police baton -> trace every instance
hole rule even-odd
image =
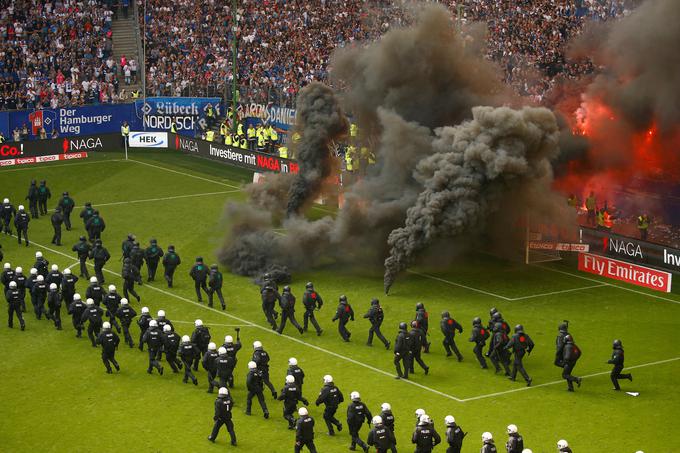
[[[237,342],[240,342],[240,328],[238,327],[235,328],[237,338]]]

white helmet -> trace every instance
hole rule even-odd
[[[7,198],[4,198],[3,201],[3,203],[7,204],[11,201]]]
[[[352,391],[350,395],[350,399],[353,401],[355,400],[359,400],[360,398],[360,393],[356,391]]]
[[[152,320],[149,321],[149,327],[157,327],[158,325],[157,321],[152,319]]]
[[[168,332],[172,330],[172,328],[169,324],[165,324],[163,327],[163,331],[166,332]]]
[[[93,277],[89,277],[91,278],[89,279],[90,283],[98,283],[97,277],[95,276],[91,276]]]
[[[196,321],[195,319],[194,325],[195,323],[195,327],[199,327],[203,325],[203,324],[202,320],[198,319]]]
[[[56,272],[57,270],[58,272],[59,267],[58,269],[58,265],[54,264],[51,266],[51,270]]]
[[[54,290],[58,288],[56,283],[51,283],[49,287],[50,290]]]
[[[11,269],[11,264],[7,262],[8,263],[4,263],[4,269]]]
[[[73,300],[75,301],[77,300],[81,300],[81,297],[79,293],[75,293],[73,296]]]
[[[372,418],[372,424],[375,425],[379,425],[383,423],[382,417],[378,415],[377,415]]]
[[[390,404],[385,402],[381,404],[381,410],[383,411],[387,411],[391,410],[391,406]]]
[[[40,282],[44,281],[44,277],[42,275],[38,275],[36,279],[39,283]]]
[[[25,209],[23,205],[19,205],[18,208],[19,211],[23,211]]]
[[[128,305],[128,299],[126,298],[121,298],[120,304],[123,305]]]
[[[528,449],[524,449],[523,448],[522,453],[533,453],[532,450]],[[644,453],[642,452],[635,452],[638,453]]]
[[[185,343],[189,343],[191,341],[189,336],[188,335],[184,335],[183,337],[182,335],[182,342]]]
[[[92,305],[94,304],[94,300],[91,298],[87,298],[86,301],[86,305]]]
[[[295,381],[295,380],[294,376],[290,375],[287,375],[285,379],[285,382],[288,383],[294,383]]]
[[[566,448],[569,446],[567,441],[563,439],[557,442],[557,448],[559,449]]]
[[[422,425],[426,425],[430,424],[430,417],[426,414],[424,414],[420,416],[419,420],[419,424]]]
[[[158,310],[157,315],[160,319],[160,317],[165,317],[165,311],[163,310]]]
[[[41,251],[37,251],[35,254],[35,257],[38,258],[42,258],[43,256],[43,255]]]
[[[107,321],[102,324],[102,328],[105,329],[111,329],[111,324]]]
[[[333,377],[330,375],[325,375],[323,378],[323,380],[325,384],[332,383],[333,381]]]
[[[221,346],[218,350],[218,354],[221,355],[225,355],[227,353],[226,348],[222,347]]]
[[[227,395],[229,394],[228,389],[227,387],[220,387],[218,391],[218,395]]]
[[[149,308],[147,307],[142,307],[141,312],[143,314],[148,314],[149,312]]]
[[[36,268],[31,268],[29,272],[32,275],[37,275],[38,272]]]
[[[518,429],[516,425],[512,424],[511,424],[507,426],[507,430],[508,434],[514,434],[518,432]]]
[[[23,272],[23,268],[21,267],[17,267],[15,270],[16,273],[21,273]]]
[[[308,411],[307,408],[303,407],[300,407],[298,410],[298,414],[301,416],[306,416],[308,415]]]
[[[256,341],[254,342],[253,343],[253,348],[256,349],[262,348],[262,343],[260,341]]]
[[[415,413],[416,419],[420,420],[419,419],[422,415],[426,414],[425,410],[421,408],[418,409],[416,409]]]
[[[483,433],[482,434],[482,440],[483,442],[487,442],[493,440],[493,437],[491,433],[489,432],[485,432]]]
[[[13,289],[17,287],[17,283],[14,281],[10,281],[9,284],[9,288],[12,288]]]
[[[296,366],[298,363],[296,358],[292,357],[290,359],[289,357],[288,364],[290,366]]]
[[[450,425],[455,423],[455,418],[451,415],[447,415],[444,420],[444,421],[446,425]]]
[[[229,344],[233,343],[233,337],[229,335],[228,335],[226,336],[225,337],[225,343]]]
[[[71,269],[69,268],[65,268],[63,272],[64,275],[70,275],[71,273]]]
[[[108,286],[108,291],[111,292],[116,291],[116,286],[112,284]]]
[[[216,344],[214,342],[210,342],[208,346],[208,350],[216,350]]]
[[[249,361],[248,364],[248,368],[251,369],[255,369],[257,368],[257,364],[253,361]],[[221,348],[219,349],[223,349],[225,348]],[[226,354],[226,349],[225,352]]]

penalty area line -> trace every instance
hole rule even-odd
[[[208,306],[176,294],[167,291],[149,284],[145,284],[142,288],[146,287],[165,295],[229,318],[248,326],[259,329],[274,336],[286,339],[315,350],[367,369],[392,379],[396,378],[394,374],[343,355],[315,345],[285,334],[279,334],[270,328],[251,322],[247,320],[223,311]],[[409,380],[401,379],[400,382],[410,385],[457,402],[463,402],[464,400],[416,382]],[[30,245],[44,249],[56,254],[69,258],[68,254],[51,248],[35,242],[31,242]],[[121,278],[121,274],[104,268],[103,271]],[[93,263],[86,263],[90,266],[93,267]]]
[[[487,398],[524,391],[526,391],[537,388],[550,386],[565,383],[564,379],[533,385],[529,387],[524,387],[498,392],[491,393],[463,399],[460,402],[465,402],[474,401]],[[680,360],[680,357],[676,357],[668,359],[652,362],[626,367],[623,369],[628,370],[642,368],[668,363]],[[611,371],[605,371],[582,376],[580,377],[584,379],[610,374]]]

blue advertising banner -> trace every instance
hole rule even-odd
[[[147,131],[169,131],[174,118],[178,133],[193,136],[195,132],[202,130],[206,125],[206,113],[209,103],[214,109],[216,118],[222,114],[220,98],[197,98],[157,97],[151,97],[144,100],[135,101],[136,116],[140,121],[141,129]]]
[[[246,125],[253,124],[255,126],[260,123],[270,124],[280,131],[285,132],[293,128],[295,124],[296,114],[296,110],[294,109],[255,103],[243,103],[238,105],[238,113],[240,118],[245,118]]]
[[[140,123],[134,114],[134,104],[103,104],[97,105],[54,109],[28,110],[2,112],[0,119],[0,129],[7,140],[12,140],[12,131],[17,127],[20,131],[25,125],[29,132],[29,140],[36,139],[39,135],[42,127],[50,137],[55,129],[60,136],[88,135],[106,133],[119,133],[123,121],[127,121],[132,128],[139,127]]]

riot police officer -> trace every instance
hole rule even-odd
[[[428,415],[425,414],[420,417],[420,421],[413,434],[412,439],[412,443],[416,445],[415,453],[430,453],[436,445],[438,445],[441,441],[441,437],[434,428]]]
[[[196,372],[198,369],[198,364],[202,356],[207,352],[209,343],[211,339],[211,335],[208,327],[203,325],[202,319],[196,319],[194,323],[195,325],[195,329],[192,333],[191,338],[191,343],[195,345],[199,352],[193,363],[193,368]]]
[[[388,450],[395,451],[396,441],[393,431],[383,424],[383,420],[380,415],[376,415],[372,419],[373,428],[369,432],[367,440],[367,445],[376,447],[376,453],[387,453]]]
[[[372,419],[372,415],[367,407],[361,400],[359,392],[353,391],[350,395],[351,402],[348,404],[347,411],[347,420],[348,428],[351,438],[351,443],[350,450],[354,450],[358,444],[365,452],[369,452],[369,448],[360,437],[359,432],[365,420],[368,424]]]
[[[216,361],[219,355],[218,354],[216,345],[214,342],[210,342],[207,349],[206,353],[202,357],[201,361],[203,368],[207,371],[208,385],[207,393],[213,393],[213,388],[219,385],[215,381],[217,374]]]
[[[522,436],[518,433],[518,429],[516,425],[511,424],[507,426],[507,430],[509,438],[506,443],[506,447],[507,453],[522,453],[524,449],[524,445]]]
[[[47,215],[48,210],[47,209],[47,200],[51,198],[51,191],[47,186],[45,180],[42,180],[38,189],[38,203],[39,211],[40,215]]]
[[[191,343],[191,338],[187,335],[182,336],[182,343],[180,347],[180,356],[182,363],[184,366],[184,375],[183,382],[187,383],[190,378],[194,385],[198,386],[198,380],[191,371],[192,363],[200,356],[200,352],[196,346]]]
[[[624,352],[621,340],[616,339],[613,343],[613,351],[611,359],[606,363],[614,365],[614,367],[611,372],[610,378],[614,386],[614,390],[620,390],[618,380],[625,379],[632,381],[632,374],[622,374],[621,372],[624,367]]]
[[[153,368],[156,368],[160,375],[163,375],[163,368],[157,359],[159,351],[161,350],[162,345],[161,332],[155,319],[151,319],[148,323],[148,328],[142,338],[142,342],[147,344],[149,360],[147,371],[147,373],[152,374],[153,372]]]
[[[111,326],[109,322],[104,322],[102,326],[102,330],[99,334],[96,340],[96,344],[100,344],[102,347],[102,355],[101,353],[102,360],[106,368],[108,374],[112,374],[111,363],[117,371],[120,371],[120,367],[115,358],[115,351],[119,344],[120,340],[117,334],[111,330]]]
[[[56,284],[57,288],[60,288],[63,279],[63,275],[59,270],[59,269],[58,265],[54,264],[51,266],[51,270],[50,272],[47,276],[46,280],[48,284],[52,284],[52,283]]]
[[[471,336],[469,341],[474,343],[475,345],[473,349],[473,352],[479,362],[482,369],[487,369],[488,367],[485,359],[482,353],[482,351],[487,339],[490,337],[490,332],[482,326],[481,320],[479,317],[475,317],[472,322],[473,328]]]
[[[217,264],[210,265],[210,270],[208,278],[208,306],[211,307],[213,306],[213,295],[216,293],[218,297],[221,304],[222,310],[226,309],[224,298],[222,294],[223,276],[219,270]]]
[[[71,230],[70,216],[75,206],[74,200],[70,197],[68,192],[63,192],[62,197],[59,202],[58,205],[61,209],[63,213],[64,217],[64,223],[67,231]]]
[[[279,303],[281,310],[281,320],[277,330],[280,335],[283,331],[287,320],[290,320],[291,324],[302,334],[303,330],[297,321],[294,314],[295,312],[296,297],[293,295],[289,286],[285,286],[279,299]]]
[[[56,330],[62,330],[61,323],[61,313],[62,297],[59,291],[59,286],[55,283],[50,283],[47,298],[48,311],[46,315],[47,319],[53,320]]]
[[[248,364],[249,371],[246,380],[246,384],[248,391],[245,415],[251,415],[252,401],[253,397],[257,397],[259,403],[264,413],[264,418],[269,418],[269,414],[263,394],[263,378],[261,373],[258,369],[257,365],[254,361],[250,361]]]
[[[259,371],[263,382],[270,390],[274,399],[278,397],[275,389],[270,381],[269,374],[269,365],[270,357],[268,353],[263,349],[263,344],[259,341],[255,341],[253,344],[253,354],[251,360],[257,364],[258,371]]]
[[[95,305],[93,300],[88,298],[86,301],[86,306],[80,321],[81,325],[84,325],[88,321],[87,333],[93,347],[97,347],[96,339],[100,332],[102,325],[102,320],[103,310],[99,307]]]
[[[410,358],[410,372],[414,374],[414,362],[417,362],[425,372],[426,376],[429,372],[429,368],[422,359],[421,355],[421,351],[426,347],[427,343],[424,332],[418,327],[418,321],[412,321],[411,326],[411,331],[409,332],[410,342],[409,344],[411,353]]]
[[[298,362],[296,358],[292,357],[288,361],[289,366],[287,370],[287,375],[293,376],[301,394],[303,389],[304,379],[305,375],[303,370],[298,366]]]
[[[28,193],[25,199],[29,201],[29,208],[32,218],[36,219],[39,217],[38,210],[38,190],[36,181],[32,180],[29,188]]]
[[[152,319],[151,315],[150,315],[148,307],[142,307],[140,316],[137,320],[137,324],[140,329],[139,341],[138,346],[141,352],[143,351],[144,345],[144,335],[148,329],[150,322]]]
[[[120,321],[126,343],[132,348],[134,347],[134,343],[131,335],[129,330],[131,323],[133,319],[137,314],[135,310],[130,306],[127,298],[120,298],[120,305],[116,312],[116,315]],[[111,288],[108,293],[111,294]]]
[[[155,276],[157,268],[161,258],[164,254],[162,248],[158,246],[156,239],[150,239],[150,246],[144,251],[144,255],[147,266],[148,272],[148,276],[147,281],[151,282],[155,280]]]
[[[351,333],[347,330],[346,326],[349,321],[354,321],[354,313],[352,308],[349,304],[345,295],[341,295],[339,299],[339,304],[335,315],[332,320],[332,322],[338,321],[338,331],[340,335],[345,342],[349,342],[350,340]]]
[[[563,359],[565,342],[565,336],[569,335],[568,328],[568,321],[563,321],[565,322],[559,324],[558,329],[558,334],[556,337],[556,348],[555,359],[554,363],[557,367],[562,368],[564,367]]]
[[[8,327],[13,329],[13,321],[15,312],[20,324],[22,332],[25,330],[25,322],[23,318],[21,309],[22,299],[21,292],[18,290],[16,281],[12,281],[8,283],[8,288],[5,292],[5,297],[8,304]]]
[[[76,252],[80,265],[80,277],[83,277],[89,279],[89,274],[86,262],[89,256],[91,249],[91,247],[87,240],[85,236],[80,236],[79,242],[72,247],[72,251]]]
[[[122,298],[117,292],[115,285],[108,285],[108,293],[105,294],[102,301],[106,309],[105,315],[109,318],[109,322],[116,330],[120,335],[121,329],[116,319]],[[129,343],[131,342],[131,338],[129,338],[129,333],[128,331],[125,337],[125,341]],[[126,311],[121,314],[127,316],[133,313]]]
[[[411,340],[407,330],[407,324],[403,322],[399,324],[399,332],[396,338],[394,348],[394,363],[396,368],[397,374],[396,378],[399,379],[401,378],[408,379],[408,374],[411,367],[411,350],[410,346]],[[401,367],[403,364],[403,374]]]
[[[287,375],[285,379],[285,384],[278,397],[278,400],[283,401],[283,418],[289,422],[288,429],[295,429],[295,419],[293,415],[297,409],[297,403],[301,402],[306,405],[310,403],[302,396],[300,388],[297,385],[293,376]]]
[[[72,301],[68,307],[68,312],[72,317],[72,323],[76,332],[76,337],[79,338],[82,336],[82,328],[83,330],[82,317],[84,312],[86,308],[85,304],[83,303],[79,294],[77,293],[72,295]]]
[[[340,403],[344,402],[344,396],[338,387],[334,383],[331,375],[325,375],[323,378],[324,384],[315,403],[317,407],[324,403],[325,407],[323,417],[328,429],[328,434],[332,436],[335,434],[334,427],[340,432],[342,429],[342,423],[334,417]]]
[[[225,426],[230,436],[232,446],[236,446],[237,442],[232,418],[233,401],[226,387],[223,387],[218,390],[218,396],[215,402],[214,425],[208,440],[214,443],[222,425]]]
[[[167,253],[164,255],[162,263],[164,267],[164,277],[170,289],[173,285],[173,279],[174,273],[177,267],[181,264],[181,260],[178,254],[177,254],[173,245],[169,245]]]
[[[131,254],[132,249],[134,246],[135,242],[135,238],[134,234],[130,233],[131,234],[128,234],[126,239],[123,241],[121,247],[123,260],[125,258],[129,258]]]
[[[135,283],[142,284],[142,280],[141,275],[138,268],[133,264],[131,258],[124,258],[121,274],[123,278],[124,282],[123,290],[124,292],[124,296],[129,299],[129,294],[131,294],[136,298],[138,302],[141,301],[141,297],[137,293],[134,288]]]
[[[574,376],[571,373],[581,355],[581,351],[579,347],[575,345],[572,336],[568,334],[564,339],[565,343],[562,360],[563,364],[563,370],[562,377],[567,381],[568,387],[568,391],[574,392],[573,383],[576,382],[579,388],[581,385],[582,378]]]
[[[459,351],[455,342],[455,334],[456,330],[462,334],[463,330],[462,326],[454,319],[450,315],[448,311],[442,312],[442,319],[440,323],[440,327],[443,335],[444,335],[443,345],[446,351],[448,357],[455,353],[459,362],[463,360],[463,356]]]
[[[383,344],[388,351],[390,347],[390,343],[379,330],[384,319],[384,313],[378,299],[372,299],[370,309],[363,317],[370,320],[371,325],[368,336],[367,345],[371,347],[374,333]]]
[[[480,453],[497,453],[497,449],[496,449],[492,434],[489,432],[483,432],[482,435],[482,440],[483,444]]]
[[[194,281],[195,285],[195,289],[198,301],[198,302],[202,302],[201,288],[208,296],[208,290],[206,284],[208,270],[204,263],[202,257],[197,257],[195,263],[190,270],[189,275]]]
[[[62,233],[61,231],[61,227],[63,223],[63,215],[61,212],[61,208],[57,207],[51,217],[51,222],[54,232],[53,237],[51,243],[58,246],[61,246],[61,237]]]
[[[165,354],[166,360],[171,367],[173,373],[178,373],[182,366],[182,362],[177,357],[178,350],[180,346],[180,338],[172,329],[171,325],[166,325],[161,328],[161,332],[162,349]]]
[[[448,446],[446,453],[460,453],[461,451],[464,438],[468,433],[463,432],[462,428],[456,424],[455,419],[452,415],[448,415],[445,417],[446,433],[446,439]]]
[[[509,356],[506,349],[506,346],[508,342],[508,337],[503,328],[502,323],[498,322],[494,325],[494,334],[491,342],[492,344],[492,350],[490,355],[490,359],[494,366],[496,373],[501,371],[500,365],[502,365],[506,376],[511,376],[509,365]]]
[[[323,300],[319,293],[315,290],[312,282],[308,282],[306,285],[306,289],[303,295],[303,304],[305,308],[303,330],[306,332],[308,328],[308,322],[311,322],[317,332],[317,336],[321,336],[322,330],[316,320],[314,313],[314,309],[320,310],[323,304]]]
[[[130,251],[130,258],[131,262],[135,265],[140,272],[140,274],[144,263],[144,251],[140,247],[139,242],[134,242],[132,249]]]
[[[305,407],[301,407],[298,411],[299,416],[295,424],[296,435],[295,440],[295,453],[300,453],[305,446],[308,448],[310,453],[316,453],[317,451],[313,441],[314,437],[314,419],[308,415],[308,411]]]
[[[429,348],[430,344],[427,340],[427,338],[429,327],[429,315],[425,308],[423,303],[421,302],[416,304],[416,313],[415,320],[417,323],[417,327],[421,329],[425,336],[425,343],[424,352],[429,354]]]
[[[91,218],[87,222],[85,226],[90,242],[101,239],[101,233],[105,230],[106,226],[104,219],[100,217],[98,210],[94,210]]]
[[[28,226],[30,221],[30,217],[25,211],[23,205],[19,205],[18,210],[15,215],[14,220],[14,224],[17,230],[18,244],[21,245],[21,238],[23,233],[23,235],[26,247],[28,247],[29,243],[27,232],[28,232]]]
[[[104,297],[104,291],[100,284],[95,276],[90,277],[90,284],[86,290],[86,299],[90,298],[94,300],[95,305],[100,306],[102,301]]]
[[[110,258],[111,257],[108,251],[102,244],[101,239],[96,239],[94,246],[90,251],[90,257],[94,262],[94,266],[95,274],[99,283],[104,285],[105,279],[103,273],[103,267]]]
[[[266,319],[274,331],[278,329],[276,321],[278,314],[275,310],[275,305],[278,300],[279,304],[281,297],[278,292],[274,287],[267,283],[261,290],[262,309],[265,315]]]
[[[83,225],[86,229],[89,219],[93,217],[94,213],[91,202],[86,202],[83,209],[81,211],[79,215],[80,218],[83,219]]]
[[[44,279],[43,275],[37,275],[36,279],[31,288],[31,292],[35,315],[39,321],[44,313],[46,315],[45,307],[45,303],[47,295],[48,290],[48,286]]]
[[[534,347],[534,343],[528,334],[525,333],[522,324],[515,325],[515,333],[504,348],[513,352],[514,358],[512,371],[509,379],[514,381],[518,371],[524,378],[528,386],[531,386],[532,380],[524,369],[522,361],[525,354],[530,354]]]
[[[12,230],[11,225],[14,218],[16,214],[16,210],[8,198],[4,198],[3,203],[0,207],[0,220],[2,220],[2,229],[6,235],[12,235]]]

